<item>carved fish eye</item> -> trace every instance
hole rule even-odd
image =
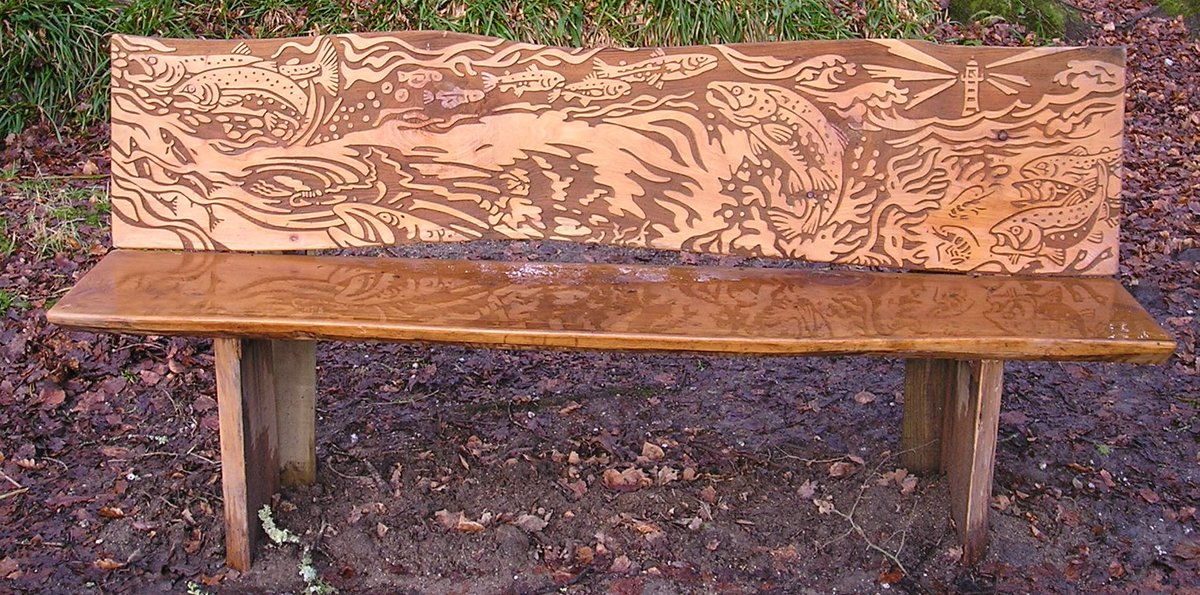
[[[732,90],[732,94],[736,96],[741,95],[743,91],[742,88],[738,87],[733,87]]]
[[[1009,228],[1009,232],[1014,235],[1019,235],[1022,229],[1020,225],[1014,225]]]

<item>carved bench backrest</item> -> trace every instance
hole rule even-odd
[[[202,41],[112,37],[112,186],[114,242],[117,247],[210,250],[286,250],[493,238],[566,240],[726,254],[780,256],[815,261],[966,272],[1113,274],[1117,268],[1124,53],[1114,48],[982,48],[888,40],[778,43],[645,49],[562,49],[449,33],[407,32],[268,40]]]

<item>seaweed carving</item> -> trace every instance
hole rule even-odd
[[[994,272],[1112,274],[1116,268],[1123,74],[1120,50],[1081,48],[960,48],[905,41],[810,42],[646,49],[562,49],[447,33],[411,32],[276,40],[218,41],[166,40],[113,36],[113,170],[114,242],[121,247],[252,250],[294,249],[494,238],[568,240],[917,269]]]

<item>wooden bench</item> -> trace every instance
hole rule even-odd
[[[419,341],[514,347],[806,355],[872,354],[906,358],[905,411],[900,441],[909,470],[947,472],[954,519],[968,564],[984,553],[1004,360],[1090,360],[1153,363],[1169,358],[1175,343],[1116,281],[1125,57],[1120,49],[953,47],[906,41],[841,41],[643,49],[561,49],[449,33],[407,32],[278,40],[202,41],[114,37],[112,43],[112,223],[115,248],[48,313],[51,321],[67,327],[112,332],[214,337],[228,564],[246,570],[260,532],[255,513],[280,486],[314,482],[315,339]],[[883,267],[907,272],[512,263],[277,253],[475,239],[555,240]]]

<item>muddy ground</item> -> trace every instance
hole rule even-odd
[[[960,568],[943,477],[906,474],[896,456],[902,405],[902,361],[876,358],[761,358],[496,350],[424,345],[322,343],[319,349],[318,484],[284,492],[275,506],[277,523],[302,537],[322,580],[343,591],[401,593],[1199,592],[1200,372],[1196,358],[1200,203],[1197,131],[1200,126],[1200,47],[1181,22],[1163,18],[1142,2],[1082,3],[1094,28],[1089,43],[1129,45],[1129,84],[1121,279],[1181,344],[1165,366],[1012,362],[1007,369],[987,558],[974,569]],[[0,161],[27,179],[3,182],[0,210],[16,248],[0,268],[0,567],[0,591],[105,592],[300,592],[301,545],[267,548],[249,574],[225,570],[211,344],[204,340],[67,333],[46,324],[43,311],[108,249],[102,192],[104,130],[59,144],[42,130],[6,139]],[[562,245],[482,243],[392,250],[404,255],[561,261],[763,264],[747,260]],[[998,25],[942,31],[945,38],[971,37],[990,43],[1022,43],[1019,30]],[[70,207],[72,228],[51,251],[40,248],[64,220],[55,209]],[[29,175],[75,175],[30,184]]]

